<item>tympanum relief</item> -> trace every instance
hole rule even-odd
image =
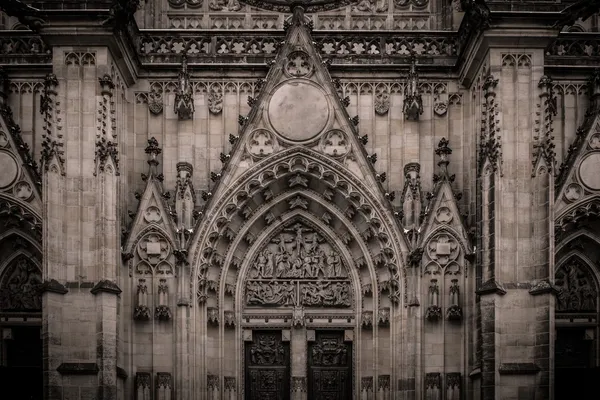
[[[300,223],[296,223],[281,230],[257,255],[250,268],[246,282],[246,306],[281,306],[330,307],[350,307],[352,298],[350,284],[345,264],[337,251],[317,232]]]

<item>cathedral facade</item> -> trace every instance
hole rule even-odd
[[[255,400],[393,400],[490,400],[561,399],[592,387],[600,374],[599,318],[600,250],[600,113],[600,19],[596,14],[571,16],[586,1],[574,1],[326,0],[134,0],[10,1],[0,5],[0,249],[0,383],[25,399],[64,400]]]

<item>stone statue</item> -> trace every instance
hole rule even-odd
[[[182,62],[182,69],[179,74],[178,79],[178,86],[175,97],[174,111],[178,116],[179,120],[184,120],[191,119],[194,113],[193,92],[191,87],[189,74],[187,70],[187,59],[184,55]]]

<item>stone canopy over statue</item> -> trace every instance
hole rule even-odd
[[[346,267],[337,251],[316,232],[302,224],[296,223],[281,230],[257,255],[249,270],[246,288],[246,305],[294,306],[299,305],[311,307],[349,307],[351,302],[350,285]]]

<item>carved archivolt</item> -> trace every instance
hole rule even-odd
[[[371,235],[378,242],[382,265],[387,265],[397,273],[401,263],[399,255],[407,248],[402,239],[393,228],[394,223],[384,204],[377,200],[365,183],[347,173],[337,165],[332,165],[329,158],[304,147],[297,147],[279,152],[278,157],[267,164],[261,163],[238,178],[239,184],[212,198],[216,203],[209,205],[212,216],[202,221],[198,231],[199,240],[192,240],[199,245],[194,252],[193,263],[197,266],[194,273],[201,276],[207,272],[209,266],[213,264],[213,257],[216,253],[218,242],[230,228],[229,224],[255,195],[260,195],[271,185],[280,180],[296,176],[301,173],[307,176],[316,178],[329,189],[336,192],[353,204],[353,209],[359,212],[370,227]],[[393,279],[400,279],[397,275]]]

